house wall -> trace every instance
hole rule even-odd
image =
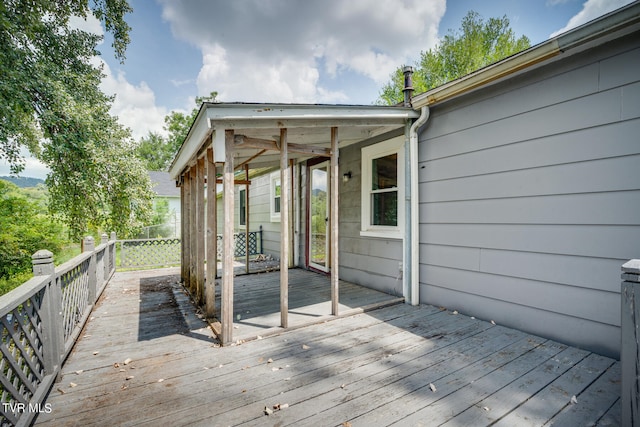
[[[361,148],[404,134],[404,129],[398,131],[372,139],[360,144],[354,144],[340,150],[339,159],[339,166],[341,174],[351,171],[352,175],[351,179],[346,183],[340,178],[339,199],[339,216],[340,220],[339,229],[339,273],[340,279],[402,297],[402,275],[400,269],[402,258],[403,246],[402,239],[390,239],[367,237],[360,236],[361,222],[361,183],[362,173]]]
[[[429,124],[421,132],[419,146],[420,237],[420,302],[442,306],[617,358],[620,351],[620,266],[629,259],[640,257],[640,78],[640,38],[636,34],[601,47],[587,51],[458,100],[433,107]]]

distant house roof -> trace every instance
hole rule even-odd
[[[180,197],[180,189],[176,185],[175,181],[171,179],[171,178],[168,172],[163,172],[149,171],[149,176],[153,186],[153,190],[157,196],[168,197]]]

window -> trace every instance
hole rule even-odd
[[[281,182],[280,171],[271,174],[271,189],[270,193],[271,195],[270,202],[271,222],[280,222],[280,216],[281,206],[280,202],[281,198]]]
[[[241,226],[245,226],[246,228],[246,189],[240,189],[239,194],[239,225]]]
[[[404,154],[403,149],[404,137],[402,136],[381,143],[362,148],[362,214],[361,235],[376,237],[401,238],[404,219],[403,191],[404,187],[404,175],[403,168]]]

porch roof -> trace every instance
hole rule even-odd
[[[331,137],[330,129],[336,126],[339,130],[339,148],[403,127],[408,119],[418,118],[419,114],[411,108],[390,106],[283,104],[241,103],[203,103],[197,116],[183,144],[174,159],[169,171],[172,179],[177,179],[211,143],[215,146],[216,162],[224,162],[224,130],[233,129],[236,136],[236,143],[234,149],[234,165],[248,164],[250,168],[267,167],[277,167],[279,163],[279,141],[280,129],[288,128],[287,140],[290,146],[290,158],[297,159],[308,158],[329,150]]]

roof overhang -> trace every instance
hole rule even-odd
[[[338,127],[339,148],[405,127],[406,121],[419,117],[418,113],[411,108],[391,106],[315,105],[293,104],[204,103],[201,108],[184,142],[173,161],[169,171],[172,178],[177,179],[208,147],[213,146],[216,161],[224,162],[224,130],[233,130],[235,135],[234,165],[247,165],[251,168],[277,167],[279,162],[280,129],[287,129],[287,141],[290,147],[289,159],[301,159],[329,153],[331,137],[331,128]]]

